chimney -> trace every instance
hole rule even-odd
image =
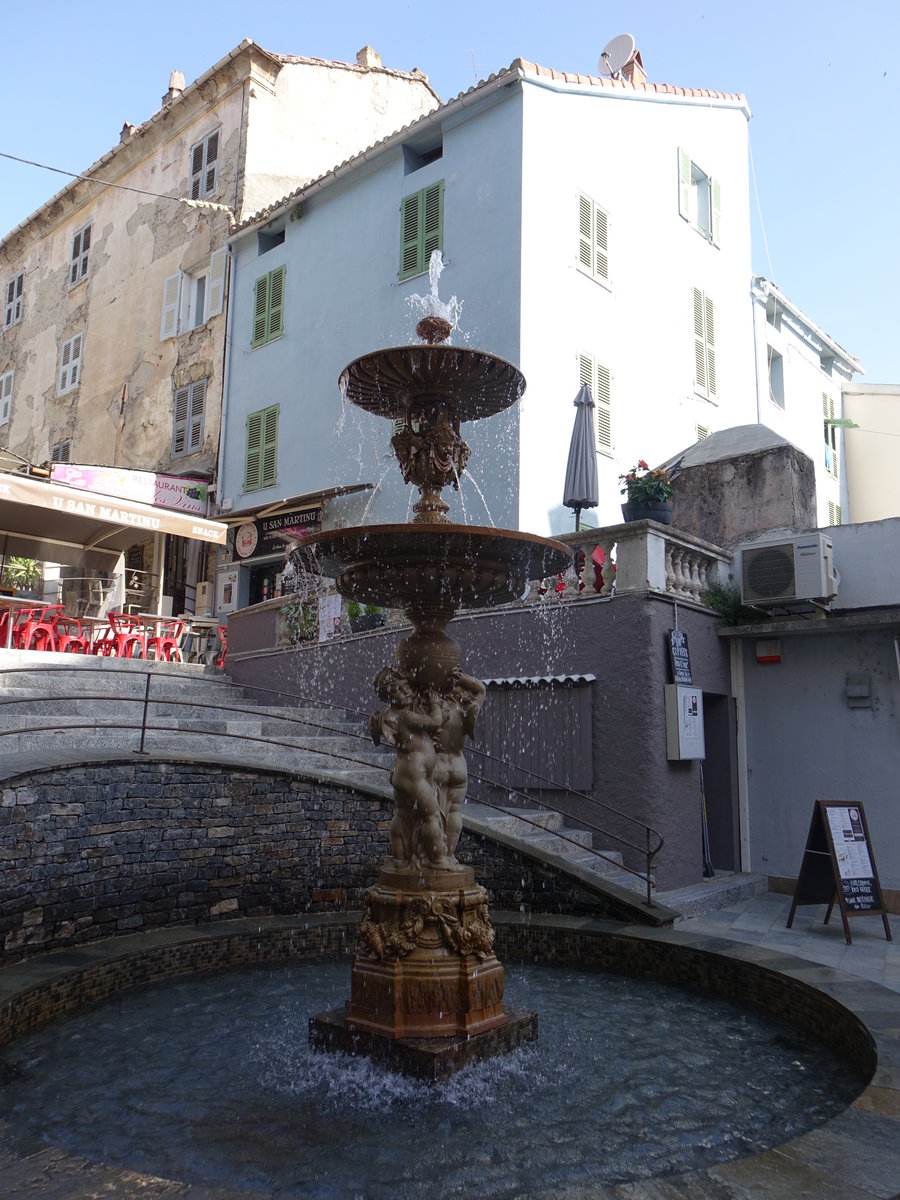
[[[648,79],[642,63],[641,55],[639,50],[635,50],[621,71],[622,78],[636,86],[644,85]]]
[[[371,46],[367,45],[357,52],[356,60],[358,65],[367,69],[381,68],[383,66],[381,57]]]
[[[183,94],[185,83],[185,78],[183,73],[177,70],[173,70],[170,75],[168,92],[162,96],[162,105],[168,104],[177,99]]]
[[[134,134],[137,127],[126,120],[122,128],[120,135],[120,142],[123,143],[130,139]]]

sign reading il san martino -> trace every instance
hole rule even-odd
[[[111,496],[159,506],[199,516],[207,516],[208,507],[208,485],[207,480],[164,475],[120,468],[61,463],[52,465],[51,477],[54,482]]]

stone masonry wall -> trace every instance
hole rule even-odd
[[[0,955],[6,962],[32,950],[69,946],[120,933],[219,918],[357,910],[388,849],[389,802],[354,790],[277,773],[235,771],[189,764],[131,761],[38,771],[4,783],[0,792]],[[465,833],[458,849],[461,860],[475,864],[477,879],[488,889],[492,905],[502,908],[617,915],[587,890],[547,867],[540,868],[501,846]]]

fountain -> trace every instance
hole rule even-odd
[[[370,1055],[406,1073],[427,1079],[442,1078],[471,1061],[511,1049],[537,1036],[536,1013],[503,1011],[504,974],[492,948],[494,939],[485,889],[476,883],[473,870],[455,859],[468,777],[463,746],[472,733],[486,691],[480,682],[461,671],[459,646],[446,631],[456,611],[506,603],[521,596],[529,582],[568,567],[572,555],[562,543],[518,532],[450,523],[441,490],[458,486],[471,451],[460,435],[460,423],[493,416],[517,402],[526,387],[522,374],[511,364],[488,353],[445,345],[458,316],[459,304],[439,300],[440,251],[434,251],[430,266],[431,295],[416,298],[424,315],[415,329],[423,344],[380,350],[353,361],[340,376],[341,396],[364,410],[401,423],[391,442],[405,482],[420,491],[412,522],[330,530],[310,539],[323,573],[334,578],[340,595],[363,603],[403,609],[414,630],[398,647],[398,665],[383,668],[373,682],[384,707],[371,718],[371,736],[397,748],[391,779],[395,807],[390,826],[391,859],[381,868],[377,883],[366,892],[359,947],[352,965],[350,1007],[310,1019],[310,1038],[314,1045]]]

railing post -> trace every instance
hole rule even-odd
[[[145,755],[150,754],[145,749],[145,743],[147,727],[147,721],[149,705],[149,697],[151,681],[151,673],[148,672],[146,678],[145,694],[143,706],[141,730],[141,740],[139,749],[134,753]]]

